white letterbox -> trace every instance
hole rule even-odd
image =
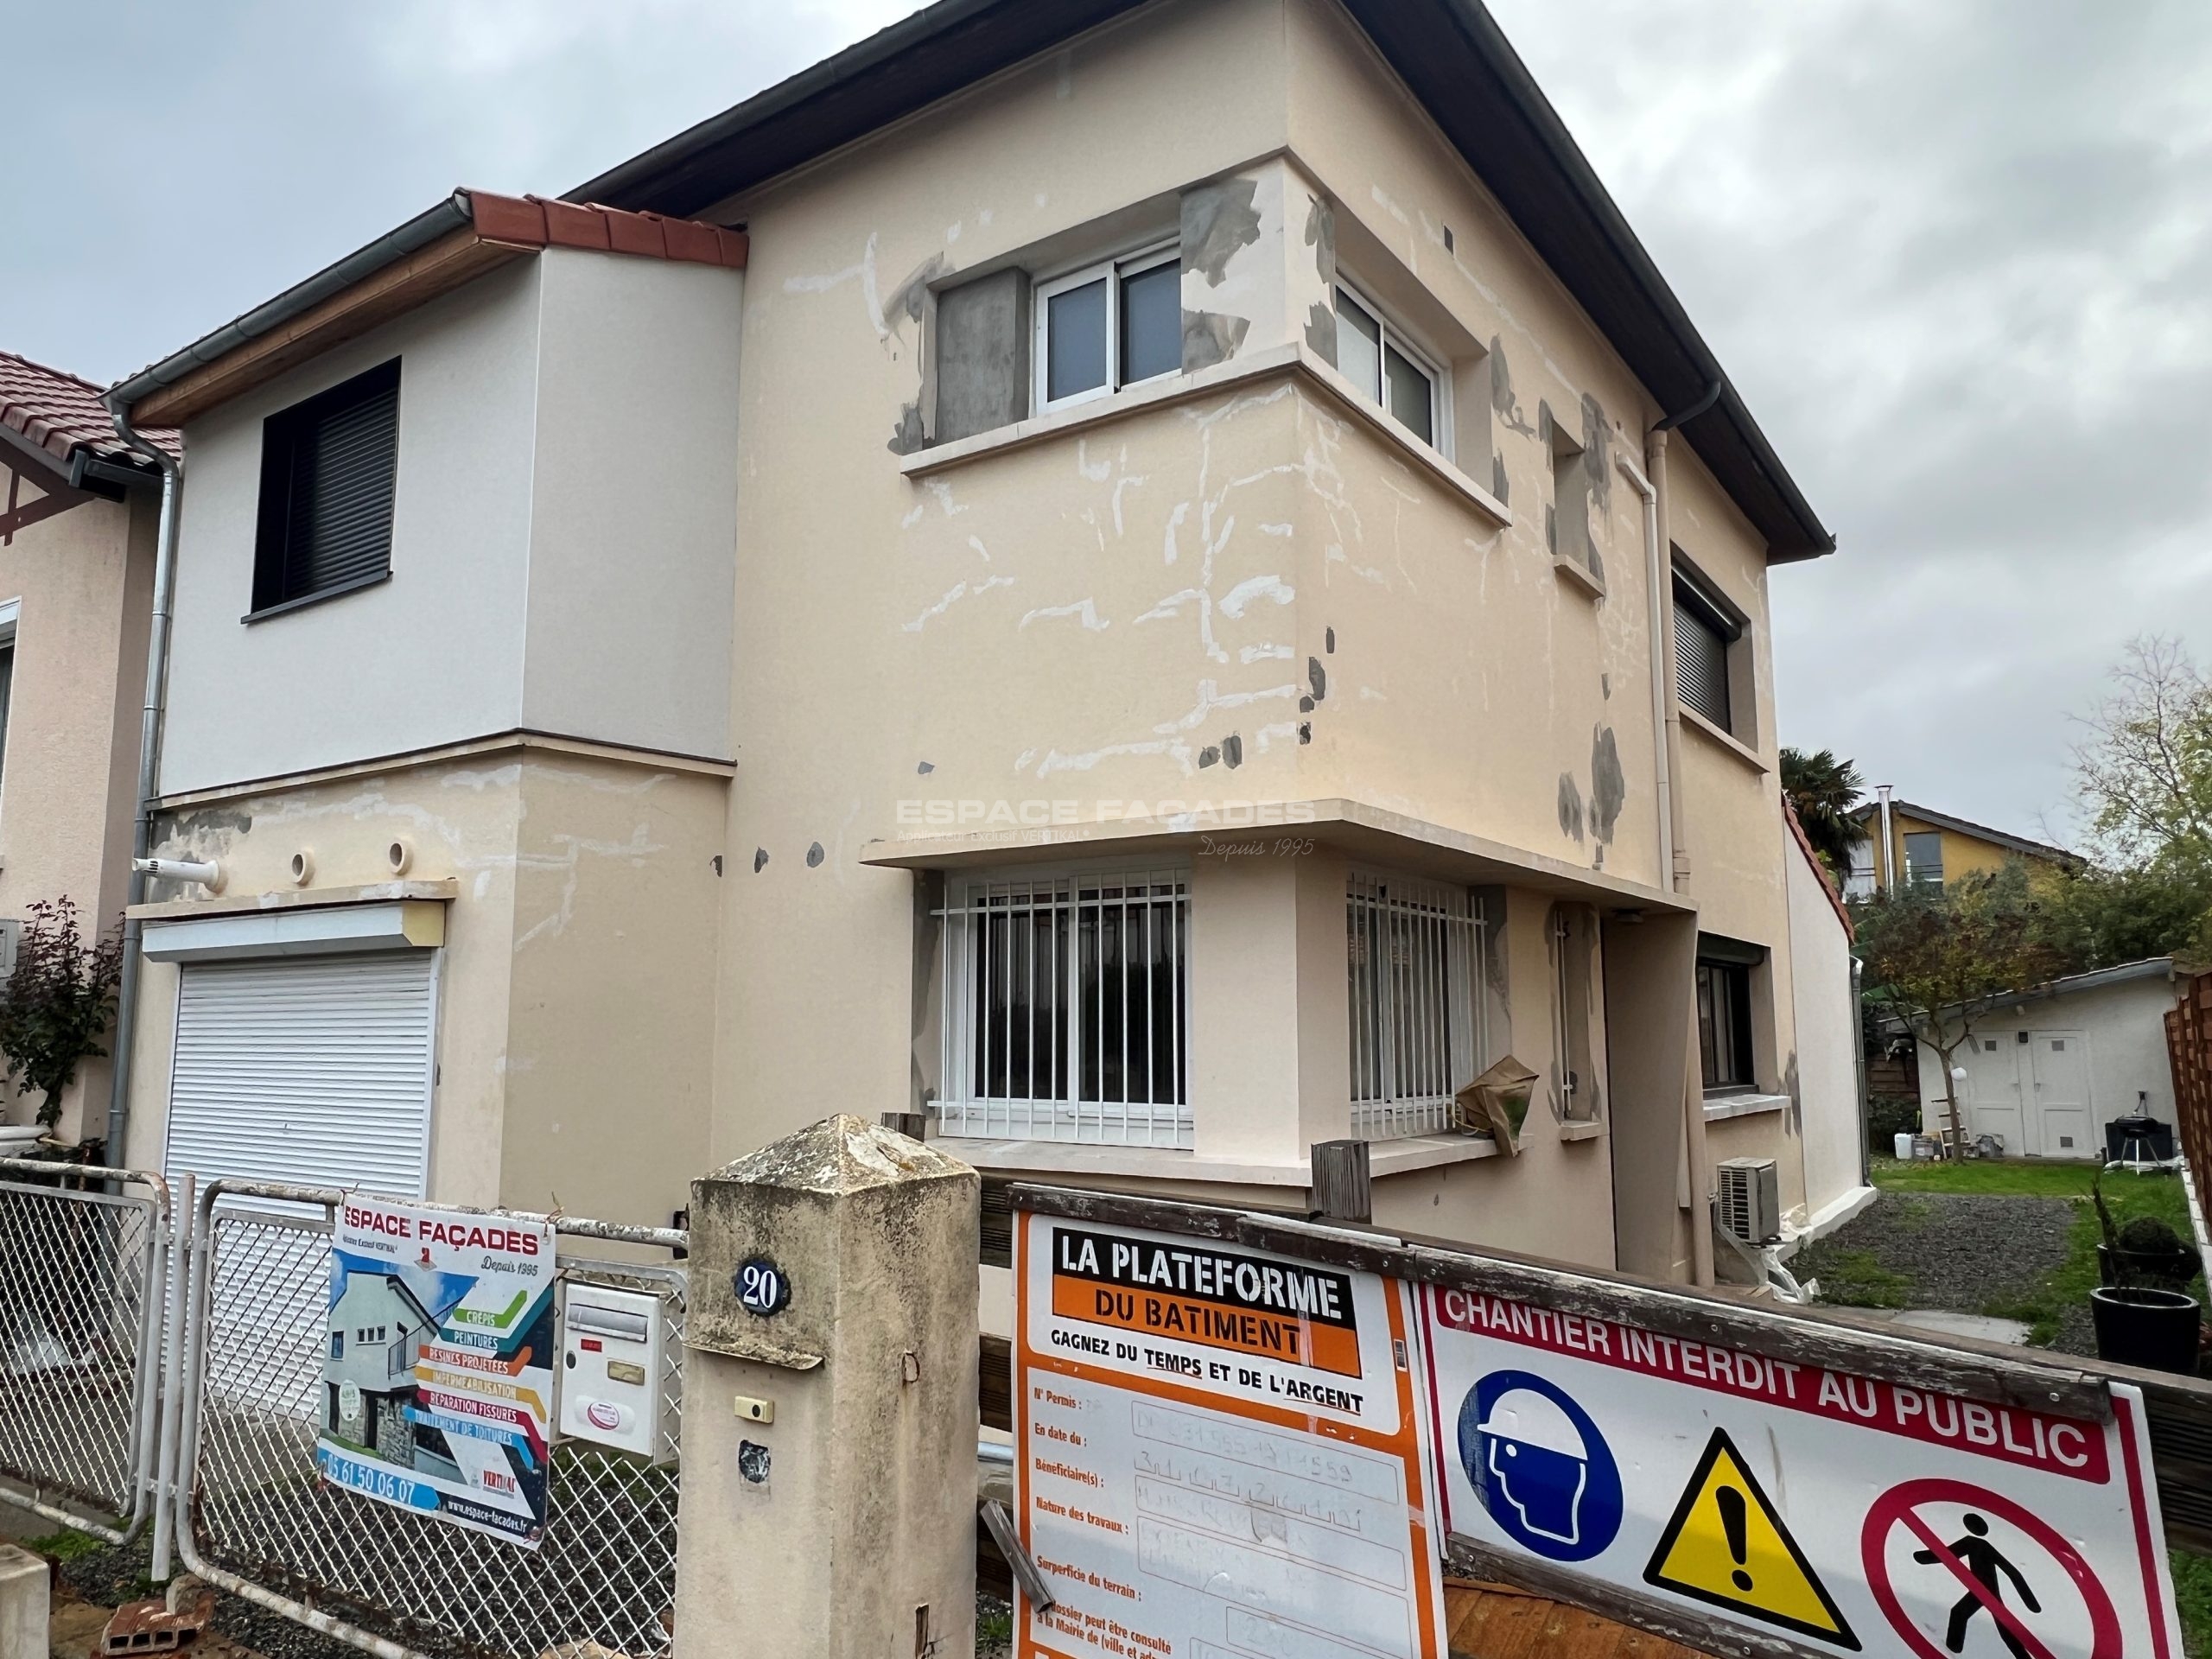
[[[558,1428],[563,1436],[603,1445],[660,1463],[673,1456],[673,1432],[664,1374],[667,1317],[664,1300],[652,1294],[572,1281],[563,1287]]]

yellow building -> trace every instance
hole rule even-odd
[[[1855,849],[1845,890],[1847,897],[1860,899],[1901,881],[1939,886],[1970,874],[1996,872],[2014,859],[2027,863],[2031,874],[2055,873],[2079,866],[2080,858],[2058,848],[1967,821],[1912,803],[1892,798],[1887,804],[1885,834],[1884,802],[1870,802],[1853,816],[1867,836]]]

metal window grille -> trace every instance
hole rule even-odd
[[[1484,1008],[1478,990],[1485,920],[1465,890],[1393,877],[1354,874],[1348,883],[1348,968],[1351,1024],[1352,1134],[1371,1141],[1440,1132],[1452,1126],[1455,1093],[1478,1073],[1487,1046]]]
[[[943,918],[944,1086],[938,1115],[946,1135],[1186,1148],[1193,1143],[1186,1077],[1189,880],[1180,870],[1145,870],[989,878],[949,883]]]

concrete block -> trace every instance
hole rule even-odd
[[[48,1563],[42,1558],[16,1546],[0,1544],[0,1659],[48,1659],[50,1587]]]

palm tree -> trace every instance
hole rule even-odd
[[[1785,746],[1780,754],[1782,786],[1810,843],[1839,876],[1848,870],[1853,849],[1866,838],[1866,830],[1850,816],[1863,797],[1864,783],[1853,762],[1840,760],[1827,748],[1810,754]]]

